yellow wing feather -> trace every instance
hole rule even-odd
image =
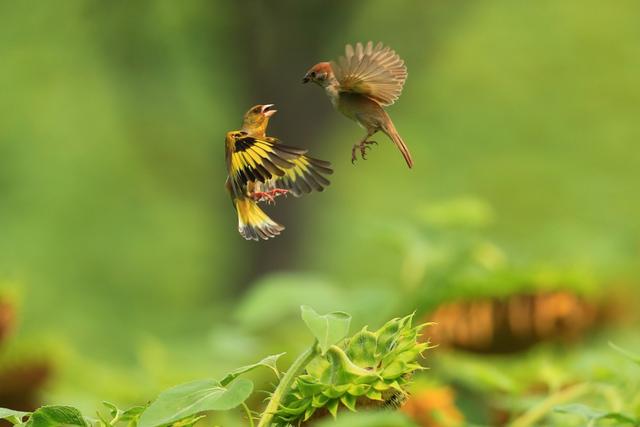
[[[330,162],[324,161],[309,157],[305,155],[293,160],[295,166],[286,170],[285,176],[274,178],[266,183],[267,190],[276,188],[289,190],[292,195],[298,197],[305,193],[313,191],[323,191],[331,182],[323,175],[329,175],[333,173]]]
[[[298,196],[313,190],[322,191],[330,182],[323,176],[333,172],[330,163],[312,158],[305,155],[306,151],[279,143],[277,139],[269,137],[259,138],[253,137],[242,131],[236,131],[227,133],[226,148],[227,164],[231,185],[232,192],[238,197],[245,196],[249,193],[247,189],[248,183],[262,183],[261,187],[268,189],[280,188],[289,190],[293,195]]]

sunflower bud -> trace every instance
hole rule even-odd
[[[345,408],[351,411],[366,407],[396,407],[401,404],[407,394],[406,387],[413,373],[424,368],[417,361],[429,347],[429,342],[419,342],[420,331],[427,325],[412,326],[413,315],[391,320],[375,332],[369,331],[366,327],[340,344],[331,346],[324,356],[317,356],[307,367],[305,372],[297,377],[290,392],[285,398],[275,417],[275,426],[297,425],[312,418],[317,418],[330,414],[335,417],[340,409]]]

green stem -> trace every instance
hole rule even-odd
[[[315,341],[313,345],[309,348],[296,359],[290,367],[279,383],[261,417],[258,423],[257,427],[269,427],[273,418],[279,407],[282,399],[290,389],[298,373],[309,363],[314,359],[317,354],[317,341]]]
[[[509,424],[510,427],[526,427],[533,426],[538,421],[543,418],[558,405],[563,404],[587,393],[590,389],[590,385],[585,383],[581,383],[562,390],[554,394],[553,394]]]
[[[250,427],[254,427],[255,424],[254,423],[253,415],[252,415],[250,410],[248,406],[243,401],[242,405],[245,411],[250,423]]]

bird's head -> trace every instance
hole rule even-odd
[[[243,130],[249,131],[255,133],[265,133],[270,117],[274,115],[277,111],[274,107],[274,104],[258,104],[249,109],[244,115],[243,126]]]
[[[327,86],[330,82],[333,75],[333,71],[330,62],[320,62],[312,67],[305,75],[302,81],[304,83],[313,82],[323,87]]]

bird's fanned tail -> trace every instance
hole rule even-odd
[[[271,219],[258,205],[254,200],[247,198],[240,198],[233,201],[238,215],[238,230],[243,237],[247,240],[253,240],[257,241],[261,239],[267,240],[280,234],[286,228]]]

